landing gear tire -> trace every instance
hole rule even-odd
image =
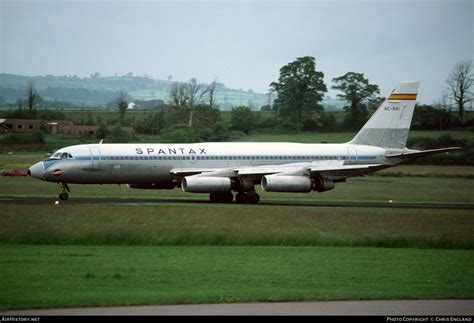
[[[210,198],[211,202],[216,203],[230,203],[232,202],[234,197],[232,193],[230,192],[212,192],[214,193],[210,193]]]
[[[238,192],[236,196],[236,203],[241,204],[245,204],[246,202],[246,196],[244,192]]]
[[[260,200],[260,195],[254,192],[249,192],[247,195],[247,203],[250,204],[257,204]]]
[[[236,202],[240,204],[257,204],[260,200],[260,195],[254,192],[250,191],[248,192],[239,192],[236,197]]]
[[[62,200],[67,200],[68,198],[68,192],[70,192],[70,190],[67,184],[68,183],[59,182],[61,183],[58,183],[60,187],[61,191],[61,193],[59,195],[59,199]]]

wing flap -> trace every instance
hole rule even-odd
[[[180,177],[195,175],[206,173],[210,173],[214,172],[218,170],[222,170],[223,169],[209,168],[174,168],[169,171],[170,175],[174,175]]]
[[[313,177],[319,175],[319,176],[328,177],[334,176],[338,177],[363,175],[378,170],[385,168],[390,166],[379,164],[348,165],[345,165],[341,162],[336,164],[325,164],[321,165],[315,164],[298,164],[298,163],[279,166],[265,166],[248,168],[250,167],[238,169],[238,176],[262,176],[275,174],[296,175],[305,175]]]
[[[348,165],[336,166],[312,167],[309,169],[312,176],[318,175],[324,177],[338,177],[357,176],[366,174],[389,167],[389,166],[381,164],[363,164],[359,165]]]

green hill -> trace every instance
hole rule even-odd
[[[25,90],[28,83],[32,82],[42,98],[48,101],[65,102],[65,106],[86,107],[105,107],[107,103],[115,100],[119,91],[124,90],[135,100],[159,100],[168,101],[168,94],[173,81],[154,79],[150,77],[134,76],[129,75],[125,76],[101,77],[97,75],[91,75],[91,77],[81,78],[77,76],[55,76],[51,75],[39,76],[28,76],[0,73],[0,105],[13,104],[19,99],[25,97]],[[224,84],[219,83],[216,92],[216,101],[221,110],[229,110],[236,106],[245,105],[257,110],[262,106],[268,104],[268,95],[261,93],[256,93],[251,90],[246,91],[227,88]],[[329,99],[322,103],[329,109],[340,109],[343,105],[341,101]]]

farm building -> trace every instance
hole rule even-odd
[[[65,125],[60,128],[60,134],[65,138],[72,138],[91,137],[95,137],[97,130],[100,126],[77,125]],[[133,135],[134,131],[132,127],[122,127],[122,130],[126,132],[129,135]],[[110,132],[113,128],[109,125],[108,129]]]

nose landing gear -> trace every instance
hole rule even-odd
[[[70,190],[67,184],[68,183],[59,182],[61,183],[58,183],[60,187],[61,191],[61,193],[59,195],[59,199],[62,200],[67,200],[68,198],[68,192],[70,192]]]

